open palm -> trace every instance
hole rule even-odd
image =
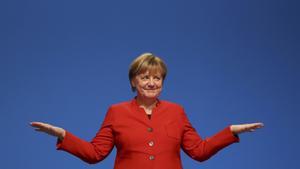
[[[235,134],[240,134],[246,132],[251,132],[255,131],[255,130],[263,127],[264,126],[263,123],[251,123],[247,124],[243,124],[231,125],[230,127],[231,131]]]
[[[62,140],[65,136],[65,130],[62,128],[54,126],[50,124],[39,122],[31,122],[30,125],[35,128],[36,131],[43,132],[53,136],[57,137]]]

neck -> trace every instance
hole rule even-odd
[[[139,96],[137,96],[137,102],[139,106],[144,108],[147,109],[152,109],[156,106],[157,100],[157,98],[151,99],[143,98]]]

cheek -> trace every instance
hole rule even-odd
[[[136,88],[140,88],[144,85],[142,81],[136,80],[134,81],[133,82],[133,83]]]
[[[140,83],[139,85],[138,83],[136,87],[138,91],[143,92],[145,87],[145,85],[144,85]]]
[[[158,87],[162,88],[163,84],[162,82],[158,82],[157,85]]]
[[[147,86],[147,83],[140,82],[139,84],[138,82],[138,87],[141,88],[143,88]]]

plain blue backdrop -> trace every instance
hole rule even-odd
[[[183,165],[185,169],[199,168],[212,169],[251,169],[255,168],[294,169],[299,168],[299,106],[300,42],[299,1],[287,0],[213,0],[209,1],[193,0],[180,1],[148,0],[119,1],[97,0],[82,1],[76,0],[53,0],[49,1],[33,0],[1,0],[0,5],[0,102],[1,138],[0,169],[7,169],[94,169],[113,169],[115,150],[103,161],[95,165],[90,165],[64,152],[57,151],[55,147],[56,139],[45,134],[35,132],[28,124],[32,121],[43,121],[60,126],[86,140],[90,140],[99,128],[108,107],[112,104],[133,98],[135,94],[131,92],[127,74],[129,65],[133,59],[143,52],[152,52],[164,59],[169,69],[161,98],[183,105],[192,124],[203,138],[211,136],[230,124],[263,121],[266,127],[253,133],[242,134],[240,143],[231,145],[207,161],[200,163],[191,159],[182,152]]]

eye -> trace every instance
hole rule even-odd
[[[147,75],[143,76],[140,77],[142,78],[140,79],[145,80],[149,79],[149,76]]]
[[[155,76],[154,79],[157,80],[161,80],[161,77],[157,76]]]

